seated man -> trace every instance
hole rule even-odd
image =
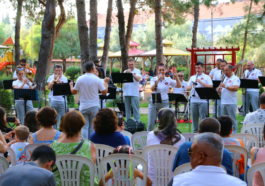
[[[263,92],[260,96],[259,98],[260,108],[257,110],[251,113],[248,113],[245,117],[243,124],[243,126],[250,124],[260,123],[263,124],[265,120],[265,92]]]
[[[37,186],[35,185],[42,186],[56,186],[56,182],[55,179],[54,174],[50,171],[55,163],[56,159],[56,156],[54,151],[51,147],[44,145],[43,146],[37,147],[33,152],[31,156],[31,161],[26,163],[25,165],[18,166],[14,166],[10,168],[7,169],[1,176],[0,182],[0,186],[5,186],[9,185],[16,186]]]
[[[192,147],[193,142],[185,142],[185,143],[181,145],[177,153],[172,167],[172,169],[173,173],[175,169],[179,166],[183,164],[188,163],[190,162],[190,158],[188,154],[188,149]],[[214,118],[205,118],[199,125],[199,133],[210,132],[218,134],[220,134],[220,123]],[[222,164],[227,170],[227,174],[232,175],[233,175],[232,159],[230,154],[228,150],[227,149],[223,149],[223,155]]]
[[[239,179],[230,175],[226,174],[223,168],[220,167],[221,165],[223,153],[223,143],[222,139],[219,135],[212,133],[207,132],[205,133],[196,135],[192,146],[188,149],[188,153],[190,157],[190,161],[192,169],[192,171],[177,175],[173,179],[173,186],[195,185],[198,186],[223,186],[227,185],[240,186],[246,186],[247,184]]]

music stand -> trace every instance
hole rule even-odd
[[[262,86],[265,86],[265,76],[259,76],[260,84],[261,82]]]
[[[72,95],[71,88],[70,90],[70,85],[67,83],[56,83],[58,84],[53,84],[53,96],[63,96],[64,98],[64,100],[67,95]],[[67,110],[66,100],[63,101],[65,101],[65,112],[66,114]],[[73,87],[75,84],[74,82]]]
[[[152,93],[152,102],[155,103],[162,103],[162,101],[161,94],[159,93]]]
[[[107,99],[107,97],[111,94],[109,93],[105,94],[107,95],[102,95],[100,92],[99,97],[101,101],[101,110],[103,105],[103,100],[106,99]]]
[[[13,81],[15,80],[3,80],[3,85],[4,89],[13,89]]]
[[[208,112],[206,117],[209,117],[209,100],[212,99],[216,100],[220,99],[220,97],[217,92],[216,90],[211,87],[197,87],[199,88],[195,88],[195,90],[199,96],[201,100],[202,99],[206,99],[207,101],[207,108]],[[216,106],[216,115],[217,113],[217,104]]]
[[[259,89],[258,80],[248,79],[240,79],[241,83],[240,84],[240,88],[244,88],[246,89],[248,88]],[[246,110],[247,112],[246,107],[246,96],[245,94],[245,99],[244,110],[244,114],[246,117]]]
[[[38,100],[38,90],[32,89],[14,89],[14,96],[15,100],[24,100],[24,105],[25,113],[26,115],[26,104],[27,100]]]
[[[218,86],[219,88],[219,86],[221,82],[220,80],[214,80],[212,81],[213,83],[213,87],[215,90]]]

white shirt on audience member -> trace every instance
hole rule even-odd
[[[260,124],[264,124],[265,122],[265,109],[260,109],[259,107],[259,109],[251,113],[249,113],[245,116],[243,124],[244,126],[250,124],[256,124],[254,123]]]
[[[184,95],[184,91],[188,90],[187,89],[187,82],[186,82],[183,80],[182,79],[181,86],[182,87],[178,88],[174,87],[173,89],[173,93],[182,94]]]
[[[77,80],[75,84],[74,89],[79,91],[79,97],[80,105],[79,110],[81,111],[95,106],[99,107],[99,90],[100,92],[104,90],[105,90],[105,88],[103,84],[101,79],[93,74],[94,73],[85,73],[84,75],[80,76]]]
[[[224,170],[223,168],[215,166],[206,166],[200,165],[196,167],[196,168],[189,172],[187,172],[174,176],[173,181],[173,186],[231,186],[247,186],[246,182],[244,182],[238,178],[232,176],[227,174]]]
[[[253,70],[249,72],[249,70],[245,70],[244,75],[245,73],[245,78],[251,79],[254,80],[258,78],[260,77],[258,76],[262,76],[262,74],[260,70],[255,68],[254,70],[253,68]],[[259,92],[259,89],[254,89],[248,88],[247,91],[250,91]]]
[[[135,96],[139,97],[139,82],[137,82],[133,77],[133,82],[129,83],[124,83],[123,92],[124,90],[123,95],[124,96]],[[140,70],[135,68],[134,69],[134,70],[130,72],[135,76],[143,77],[141,75],[141,74]],[[124,73],[126,72],[125,70]]]
[[[221,97],[221,104],[237,104],[237,91],[231,91],[226,88],[222,88]],[[226,77],[223,83],[228,86],[232,86],[236,85],[240,86],[240,81],[238,77],[234,75],[233,74],[230,78]]]
[[[52,99],[54,101],[64,101],[64,97],[62,96],[53,96],[53,90],[51,89],[49,94],[48,97]],[[59,80],[64,83],[68,83],[68,81],[67,76],[66,78],[63,74],[62,76]],[[47,81],[47,83],[52,83],[54,79],[54,74],[50,76],[49,77]]]

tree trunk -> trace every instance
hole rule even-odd
[[[65,74],[66,68],[66,58],[62,59],[63,61],[63,71]]]
[[[155,0],[155,24],[156,40],[156,62],[157,66],[160,62],[163,62],[163,52],[162,35],[162,29],[161,12],[161,0]]]
[[[89,42],[88,33],[88,29],[86,21],[85,1],[86,0],[76,0],[77,14],[78,27],[79,35],[80,46],[81,54],[81,64],[83,74],[85,72],[86,72],[84,64],[89,61]]]
[[[123,8],[122,0],[117,0],[118,16],[119,32],[119,36],[121,52],[121,58],[122,68],[121,70],[123,71],[127,69],[128,55],[126,46],[125,29],[124,15]]]
[[[60,17],[56,27],[54,30],[54,35],[52,43],[52,47],[50,55],[48,69],[47,74],[49,74],[49,71],[51,68],[53,56],[53,52],[54,44],[56,40],[63,25],[65,24],[66,18],[65,10],[63,4],[63,0],[58,0],[58,2],[60,9]]]
[[[19,60],[20,62],[20,36],[21,22],[22,6],[23,0],[17,0],[18,5],[17,6],[17,14],[16,18],[15,33],[15,66],[19,65],[20,64]]]
[[[192,44],[191,48],[196,48],[197,46],[197,32],[199,17],[199,4],[194,4],[194,24],[192,30]]]
[[[97,60],[97,26],[98,22],[97,15],[97,0],[90,0],[90,39],[89,56],[89,60],[92,61]]]
[[[131,38],[133,27],[135,13],[137,0],[130,0],[130,9],[128,21],[127,27],[126,40],[126,45],[127,51],[129,54],[130,48],[130,44]]]
[[[251,11],[252,7],[253,0],[251,0],[250,3],[249,11],[247,20],[245,29],[244,38],[243,49],[242,54],[241,61],[245,59],[244,58],[247,42],[248,28],[248,26],[250,18]]]
[[[54,30],[55,26],[54,24],[56,13],[56,9],[55,11],[56,5],[56,0],[47,0],[46,3],[46,7],[43,21],[42,22],[42,37],[39,55],[39,59],[38,64],[35,81],[36,81],[37,88],[38,90],[41,86],[44,87],[45,85],[45,79],[47,72],[49,61],[49,59],[52,47],[52,42],[54,34]]]
[[[105,35],[104,40],[104,44],[103,53],[102,57],[101,64],[104,69],[105,74],[106,76],[107,66],[108,59],[109,45],[110,40],[111,26],[111,21],[112,9],[112,5],[113,1],[112,0],[108,0],[108,5],[106,21]]]

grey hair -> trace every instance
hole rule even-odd
[[[233,66],[231,65],[227,65],[225,66],[229,68],[229,70],[233,70]]]
[[[250,62],[254,65],[254,62],[251,60],[247,61]]]
[[[202,144],[202,143],[206,145],[212,150],[210,151],[214,151],[221,159],[222,161],[223,151],[224,146],[222,138],[217,134],[209,132],[205,132],[194,136],[194,140],[195,139],[197,144]]]

